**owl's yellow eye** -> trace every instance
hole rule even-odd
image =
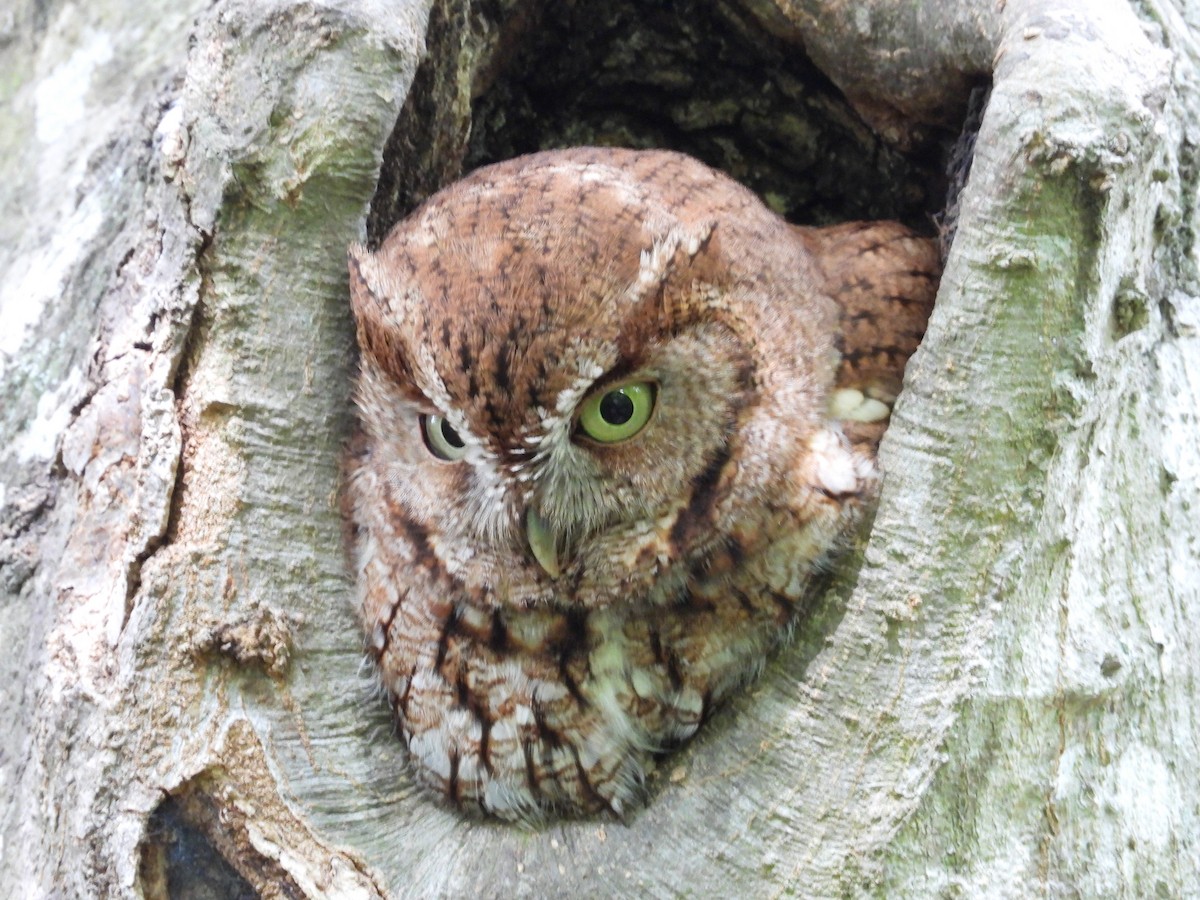
[[[465,454],[465,443],[459,434],[443,417],[435,415],[422,415],[421,420],[422,430],[426,445],[432,454],[441,459],[449,461],[456,461],[462,459]]]
[[[655,389],[653,384],[645,382],[634,382],[611,389],[603,393],[598,393],[585,400],[581,407],[578,422],[584,434],[600,443],[616,443],[632,437],[641,431],[649,420],[655,406]]]

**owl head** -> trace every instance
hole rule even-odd
[[[536,156],[483,169],[432,198],[390,234],[377,253],[351,250],[352,303],[364,359],[358,398],[377,471],[392,502],[430,536],[431,549],[459,582],[515,607],[556,600],[593,608],[637,597],[698,558],[744,554],[766,526],[773,501],[794,494],[805,456],[822,424],[835,361],[831,340],[835,311],[812,268],[782,222],[742,186],[679,154],[585,150]]]

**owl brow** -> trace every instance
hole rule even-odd
[[[351,292],[351,306],[354,316],[359,347],[364,355],[373,359],[410,400],[422,396],[415,384],[412,366],[402,340],[389,320],[388,306],[373,287],[368,268],[373,265],[372,258],[361,254],[352,248],[347,259]]]
[[[627,298],[632,306],[631,312],[619,332],[616,343],[619,359],[632,371],[644,356],[646,345],[652,336],[685,325],[686,321],[675,321],[674,311],[667,306],[666,289],[670,280],[708,246],[716,229],[715,221],[705,221],[693,230],[678,225],[669,229],[666,234],[656,239],[650,248],[642,251],[638,275],[627,291]]]

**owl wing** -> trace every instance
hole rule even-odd
[[[877,222],[852,222],[824,228],[793,226],[793,230],[818,267],[828,293],[837,303],[842,314],[837,344],[841,357],[837,375],[833,414],[847,413],[846,432],[854,443],[877,443],[885,427],[886,413],[872,421],[857,421],[845,398],[856,392],[889,408],[900,390],[906,364],[924,335],[938,286],[941,268],[937,241],[920,236],[898,222]],[[859,418],[871,419],[869,412]]]

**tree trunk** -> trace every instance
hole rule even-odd
[[[962,3],[820,0],[733,0],[709,5],[726,25],[707,31],[696,8],[679,2],[679,42],[632,40],[606,68],[579,64],[610,30],[673,27],[657,4],[590,4],[589,40],[558,40],[580,24],[574,4],[256,0],[155,4],[21,2],[0,17],[0,403],[0,638],[2,642],[0,884],[15,896],[779,896],[1186,896],[1200,892],[1200,643],[1189,624],[1200,620],[1200,275],[1196,272],[1199,10],[1181,0],[972,0]],[[880,452],[887,478],[876,516],[784,653],[651,779],[649,804],[625,821],[564,821],[537,831],[465,820],[416,792],[364,660],[344,568],[337,498],[339,452],[349,433],[353,350],[344,259],[349,242],[376,239],[412,204],[466,167],[525,146],[598,140],[674,146],[716,159],[790,215],[814,220],[880,214],[919,220],[939,187],[937,154],[990,82],[982,123],[960,142],[945,222],[949,252],[937,306]],[[632,71],[646,103],[614,113],[587,91]],[[727,52],[737,58],[728,78],[694,74]],[[570,82],[578,99],[539,105],[548,85]]]

